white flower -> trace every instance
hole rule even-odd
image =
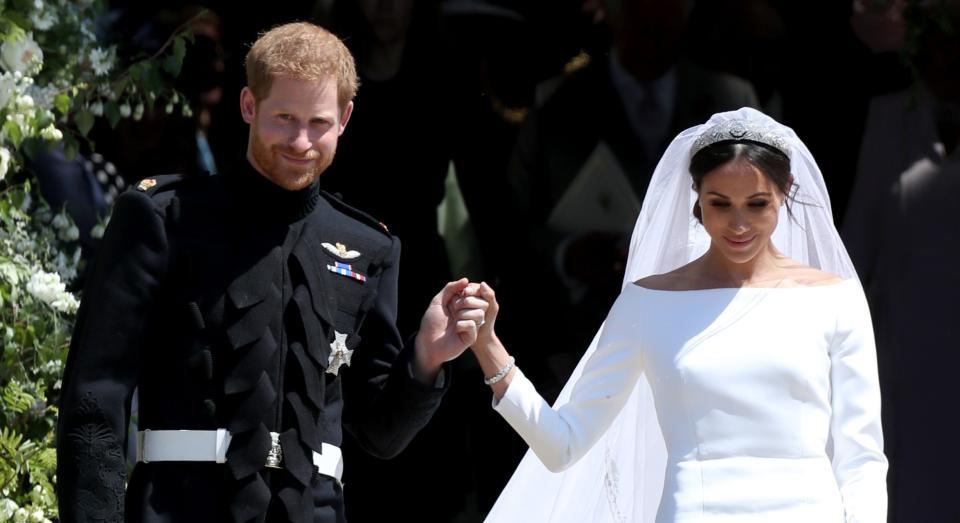
[[[84,19],[80,24],[80,30],[82,35],[92,42],[97,41],[97,37],[93,29],[92,21],[88,19]]]
[[[31,276],[30,280],[27,284],[27,291],[37,299],[49,305],[59,312],[72,313],[76,311],[79,305],[78,300],[70,293],[65,290],[65,284],[60,280],[60,276],[56,273],[48,273],[42,270]]]
[[[30,16],[34,28],[43,31],[47,30],[57,23],[58,18],[55,12],[51,10],[45,10],[41,12],[34,11]]]
[[[57,299],[50,303],[51,307],[52,307],[59,312],[70,314],[75,313],[79,307],[79,302],[71,293],[63,293],[60,298]]]
[[[17,98],[16,103],[19,107],[26,109],[32,108],[36,105],[33,97],[27,94],[23,94]]]
[[[46,111],[53,107],[56,96],[62,92],[70,90],[69,86],[63,87],[51,84],[45,85],[32,85],[27,88],[26,93],[34,100],[34,105]],[[54,118],[53,114],[51,113],[45,115],[48,118]]]
[[[16,523],[27,523],[28,513],[23,507],[19,507],[15,512],[13,516],[13,521]]]
[[[16,511],[19,507],[14,501],[8,498],[4,498],[6,499],[0,500],[0,520],[9,521],[13,516]]]
[[[122,117],[126,118],[131,116],[131,108],[129,104],[128,103],[124,103],[119,106],[119,110]]]
[[[100,47],[96,47],[90,52],[89,59],[92,67],[96,75],[101,76],[106,75],[113,66],[113,57],[111,52]]]
[[[62,372],[63,368],[63,364],[62,360],[58,359],[54,359],[47,362],[42,366],[42,370],[47,373],[53,375],[57,375]],[[35,488],[35,491],[42,495],[42,490],[38,484]]]
[[[89,105],[89,109],[91,113],[98,117],[103,116],[104,107],[102,101],[98,100]]]
[[[27,121],[28,115],[32,120],[35,116],[35,111],[28,109],[24,109],[23,112],[19,112],[12,114],[7,114],[7,120],[16,124],[24,135],[29,135],[32,131],[30,123]]]
[[[63,139],[63,135],[61,131],[52,124],[51,124],[46,127],[40,131],[40,134],[43,139],[50,141],[59,141]]]
[[[7,71],[16,72],[39,71],[42,66],[43,58],[43,53],[39,46],[32,38],[32,33],[27,33],[21,38],[14,41],[5,41],[0,48],[0,63]]]
[[[60,276],[61,281],[67,282],[72,280],[77,277],[77,263],[81,259],[76,256],[69,260],[67,259],[67,255],[60,251],[54,259],[53,262],[53,268]],[[80,253],[80,249],[74,250],[74,255],[75,255]],[[79,236],[79,231],[77,231],[77,235]],[[72,227],[72,229],[76,229],[76,227]]]
[[[59,274],[53,273],[48,273],[41,270],[31,276],[30,280],[27,284],[27,291],[36,298],[41,301],[48,304],[60,299],[65,292],[65,284],[61,282]]]
[[[79,237],[79,233],[78,228],[74,225],[70,225],[66,230],[62,231],[61,238],[67,241],[76,241]]]
[[[45,519],[43,511],[40,509],[35,509],[31,512],[30,512],[28,521],[31,523],[42,523]]]
[[[58,230],[62,230],[67,228],[71,225],[69,221],[65,215],[61,213],[56,215],[53,219],[51,225]]]
[[[11,153],[4,147],[0,147],[0,180],[4,179],[8,171],[10,164]]]
[[[137,121],[141,120],[143,116],[145,108],[143,103],[138,103],[133,110],[133,120]]]
[[[165,113],[169,115],[173,113],[174,107],[173,103],[167,103],[165,107]],[[2,107],[2,104],[0,104],[0,107]]]
[[[101,224],[97,224],[91,229],[90,234],[93,239],[102,239],[105,231],[105,227]]]
[[[17,271],[16,265],[10,262],[5,262],[0,265],[0,277],[1,277],[10,283],[16,286],[20,282],[19,274]],[[0,512],[2,512],[2,501],[0,501]]]
[[[16,92],[17,86],[17,81],[11,73],[8,72],[0,74],[0,110],[6,107],[6,106]]]

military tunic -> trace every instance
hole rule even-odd
[[[398,454],[431,417],[448,385],[445,371],[431,387],[414,380],[412,373],[413,338],[404,343],[396,327],[399,241],[366,216],[319,190],[319,181],[300,191],[286,191],[250,168],[229,175],[189,178],[174,176],[146,180],[120,197],[84,292],[64,376],[58,435],[58,485],[61,521],[279,521],[344,522],[341,487],[331,478],[317,473],[311,458],[325,443],[340,446],[345,426],[368,452],[383,458]],[[131,396],[138,389],[140,430],[229,430],[232,436],[225,462],[140,462],[133,468],[125,494],[127,440]],[[279,433],[282,468],[265,468],[272,432]]]

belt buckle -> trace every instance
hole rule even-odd
[[[279,440],[279,434],[275,432],[270,432],[271,442],[271,446],[266,458],[265,466],[269,468],[282,468],[280,465],[283,458],[283,455]]]

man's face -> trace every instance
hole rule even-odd
[[[247,86],[241,93],[241,110],[244,121],[250,124],[247,158],[256,170],[274,183],[288,190],[298,190],[307,186],[326,170],[334,158],[338,139],[345,129],[353,108],[353,102],[348,103],[341,115],[338,104],[336,82],[331,78],[321,82],[284,76],[274,77],[268,96],[258,101]]]

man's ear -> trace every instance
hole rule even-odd
[[[352,114],[354,106],[354,102],[350,101],[346,106],[340,118],[338,136],[342,135],[345,130],[347,124]]]
[[[241,90],[240,97],[240,104],[241,114],[244,121],[249,124],[252,124],[256,114],[257,104],[254,95],[249,87],[245,87]]]

